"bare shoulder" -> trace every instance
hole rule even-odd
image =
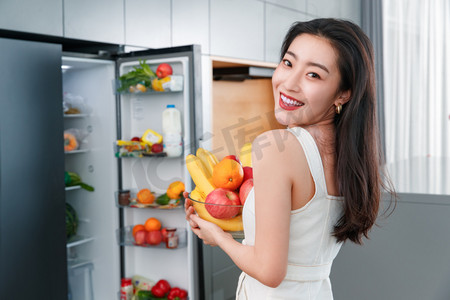
[[[252,161],[257,162],[269,159],[278,163],[286,163],[288,166],[290,161],[295,158],[298,158],[299,154],[304,156],[302,147],[295,136],[287,130],[283,129],[278,129],[265,132],[256,137],[252,144]]]

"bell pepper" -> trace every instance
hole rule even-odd
[[[187,300],[187,296],[188,294],[186,290],[182,289],[180,289],[180,300]]]
[[[170,285],[167,281],[162,279],[163,280],[159,280],[152,288],[151,291],[154,296],[159,297],[163,297],[171,290],[171,286]]]
[[[175,287],[170,290],[170,291],[167,298],[169,299],[167,300],[186,300],[187,298],[187,291],[184,290],[177,287]]]

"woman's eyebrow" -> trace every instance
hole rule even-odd
[[[314,66],[318,67],[322,69],[328,73],[330,73],[327,67],[322,64],[314,62],[307,62],[306,65],[309,66]],[[288,54],[294,58],[295,59],[297,59],[297,55],[294,53],[290,51],[287,51],[286,54]]]

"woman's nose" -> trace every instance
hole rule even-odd
[[[301,91],[301,78],[297,72],[291,72],[285,77],[285,81],[284,84],[285,88],[291,91],[297,92]]]

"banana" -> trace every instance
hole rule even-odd
[[[213,223],[217,225],[226,231],[242,231],[243,229],[242,215],[241,214],[231,219],[219,219],[212,217],[206,209],[204,204],[198,202],[192,201],[195,210],[198,216],[205,220]],[[197,187],[191,192],[190,197],[194,200],[196,200],[201,202],[205,202],[206,197],[201,191],[197,191]]]
[[[186,155],[186,166],[196,186],[206,195],[216,188],[215,187],[212,182],[212,178],[207,176],[207,172],[203,164],[199,158],[192,154]]]
[[[196,154],[197,157],[199,158],[203,165],[206,174],[205,174],[208,178],[212,178],[213,170],[213,165],[210,164],[203,148],[198,148]]]
[[[251,143],[247,143],[243,145],[240,151],[239,158],[241,162],[244,167],[247,166],[251,167],[252,165],[252,145]]]
[[[208,159],[211,162],[209,163],[214,165],[213,166],[217,164],[219,162],[217,158],[214,154],[209,151],[205,149],[203,149],[203,151],[206,155]]]
[[[201,202],[205,202],[206,198],[206,195],[197,187],[196,186],[192,192],[191,190],[190,197],[193,199]]]

